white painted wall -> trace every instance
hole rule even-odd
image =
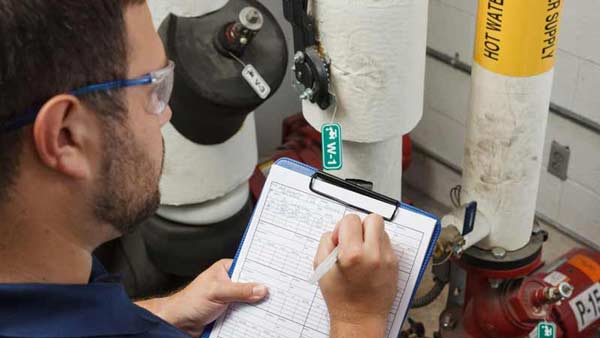
[[[550,114],[545,147],[540,191],[538,195],[538,211],[576,233],[600,245],[600,136],[554,114]],[[600,30],[596,27],[600,19],[600,0],[567,0],[564,5],[552,101],[600,124]],[[457,166],[462,167],[466,118],[468,109],[471,81],[469,76],[429,57],[427,61],[424,118],[412,134],[415,142]],[[473,45],[477,0],[430,0],[428,46],[450,55],[458,53],[461,61],[472,64]],[[408,170],[406,178],[409,183],[416,186],[441,201],[449,204],[448,193],[451,187],[460,183],[460,177],[424,156],[416,156],[415,166]],[[571,158],[568,181],[562,181],[549,174],[546,169],[552,140],[571,147]]]

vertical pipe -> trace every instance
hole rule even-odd
[[[536,205],[551,92],[562,0],[479,0],[472,80],[472,93],[467,128],[464,170],[464,185],[465,201],[475,200],[491,226],[491,234],[478,245],[484,248],[500,247],[511,251],[519,249],[528,243],[532,231]]]
[[[324,111],[315,105],[305,101],[303,107],[304,116],[319,131],[322,125],[334,121],[342,125],[344,168],[334,174],[347,178],[356,178],[374,182],[374,190],[399,198],[401,194],[402,156],[402,136],[412,130],[422,117],[426,43],[428,0],[312,0],[312,13],[315,17],[319,34],[319,40],[324,51],[331,60],[332,90],[336,96],[337,107]]]
[[[345,141],[343,147],[345,165],[339,172],[332,173],[345,178],[363,178],[367,172],[370,176],[367,180],[373,183],[373,190],[398,200],[401,200],[402,174],[402,164],[403,136],[396,136],[388,140],[375,143],[362,143],[349,141]],[[383,158],[386,163],[381,163]]]

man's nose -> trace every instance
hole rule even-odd
[[[167,123],[169,122],[172,117],[173,113],[169,105],[167,107],[163,113],[160,117],[160,125],[163,126]]]

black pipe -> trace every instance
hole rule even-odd
[[[415,309],[424,307],[432,303],[439,297],[447,283],[436,278],[435,283],[431,290],[421,297],[416,298],[413,300],[411,308]]]

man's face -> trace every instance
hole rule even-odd
[[[145,108],[150,96],[151,86],[129,87],[123,91],[128,109],[125,123],[104,121],[104,154],[101,165],[99,178],[96,183],[96,192],[94,200],[96,215],[101,221],[112,224],[121,234],[133,231],[135,226],[152,215],[158,207],[160,201],[159,184],[164,158],[164,143],[159,129],[168,122],[172,114],[170,107],[160,116],[149,114]],[[129,7],[125,13],[129,59],[129,78],[134,78],[162,68],[168,64],[162,43],[153,26],[150,12],[147,5],[135,5]]]

